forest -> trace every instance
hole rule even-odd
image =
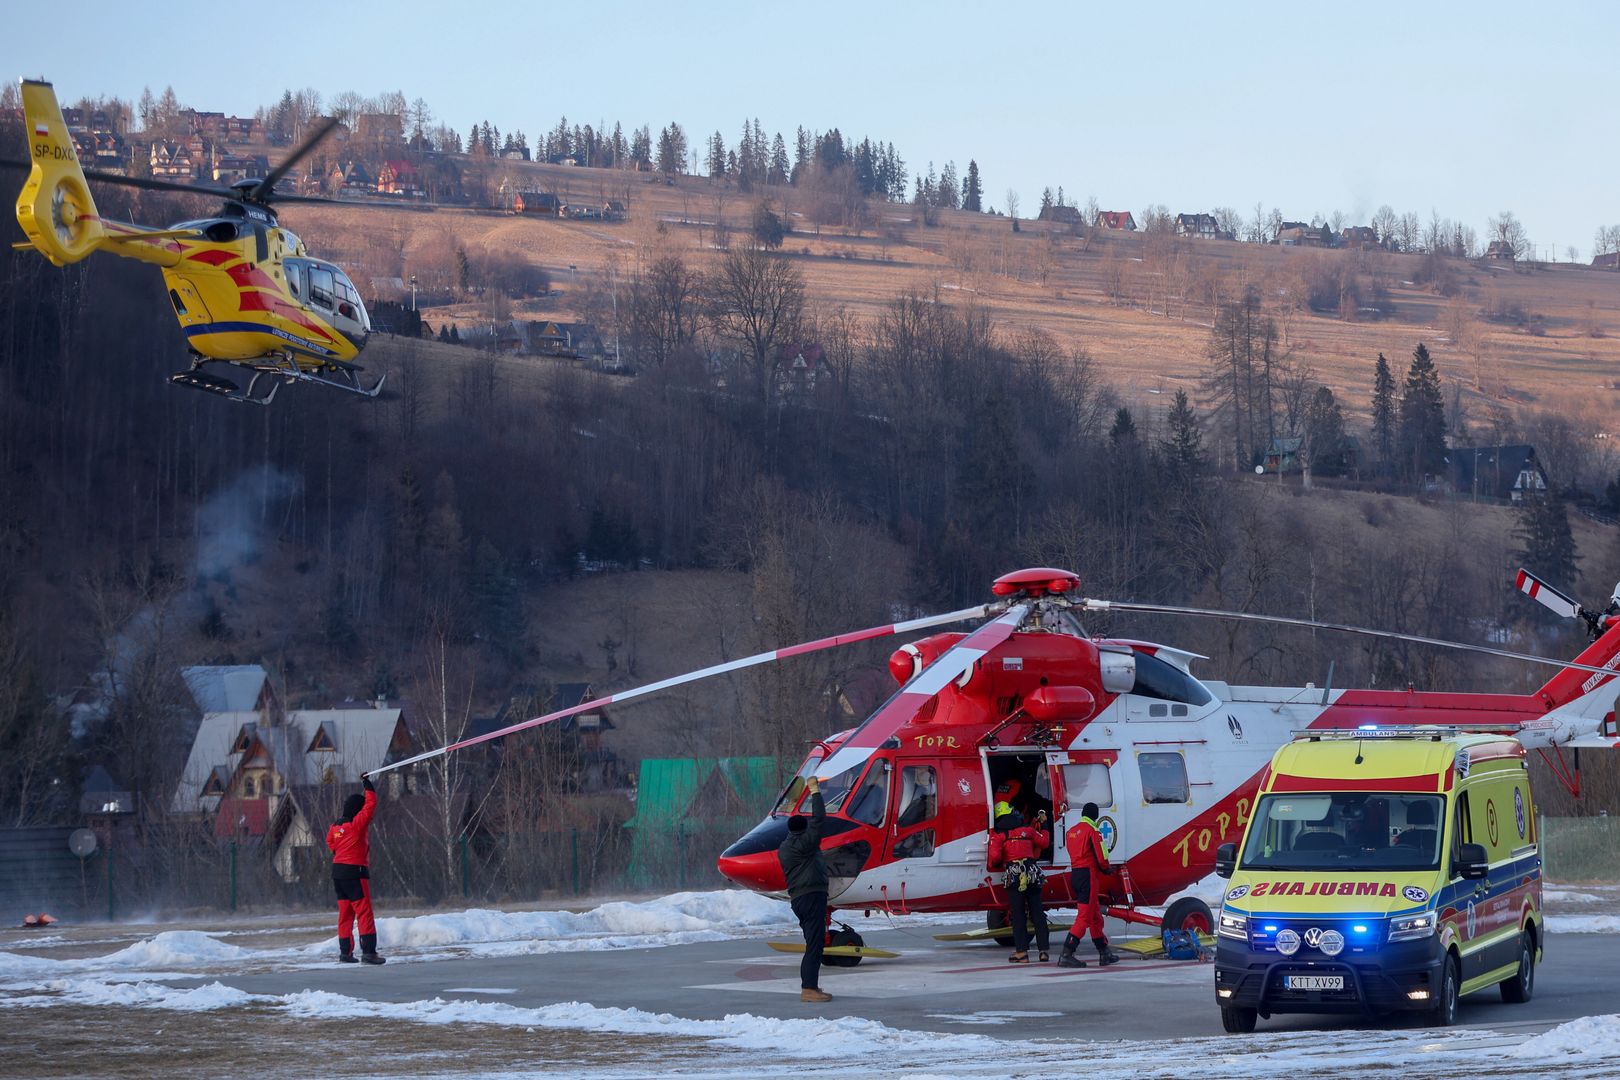
[[[188,664],[263,663],[291,707],[380,698],[413,701],[426,734],[452,741],[477,718],[546,704],[552,685],[584,677],[604,692],[710,663],[711,612],[693,606],[691,644],[650,671],[634,658],[636,600],[617,592],[619,630],[556,647],[557,597],[583,580],[627,580],[639,596],[694,570],[723,575],[741,617],[721,634],[730,656],[983,599],[993,577],[1025,564],[1074,568],[1091,595],[1293,615],[1572,656],[1579,638],[1522,606],[1508,584],[1522,562],[1568,589],[1614,579],[1612,528],[1580,550],[1564,502],[1578,470],[1552,476],[1552,495],[1511,509],[1450,497],[1431,484],[1457,428],[1425,345],[1366,359],[1365,430],[1290,349],[1252,285],[1221,283],[1195,389],[1134,412],[1102,363],[1037,328],[1006,326],[966,294],[901,288],[867,316],[812,293],[795,258],[746,232],[712,255],[698,256],[659,230],[625,273],[624,295],[579,300],[624,344],[633,378],[425,340],[377,336],[363,359],[389,375],[389,394],[369,405],[306,390],[253,409],[169,387],[184,351],[156,273],[101,256],[61,270],[7,246],[0,281],[0,751],[23,766],[0,784],[0,819],[18,825],[72,821],[82,770],[102,764],[156,811],[189,747],[188,704],[177,671]],[[1207,673],[1231,681],[1530,690],[1539,672],[1401,644],[1228,623],[1136,618],[1088,620],[1090,631],[1156,637],[1208,655]],[[771,754],[791,769],[808,743],[845,724],[831,702],[884,655],[870,648],[735,677],[723,716],[652,704],[635,713],[643,742],[697,754]],[[107,215],[170,221],[199,211],[180,198],[101,196]],[[1294,437],[1311,486],[1251,474],[1276,438]],[[810,342],[822,359],[805,380],[779,362]],[[528,799],[535,821],[554,811]]]

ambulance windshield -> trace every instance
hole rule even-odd
[[[1243,868],[1306,871],[1331,870],[1432,870],[1438,868],[1445,809],[1442,796],[1427,794],[1348,792],[1271,794],[1261,799],[1240,860]]]

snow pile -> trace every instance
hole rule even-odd
[[[380,946],[421,948],[480,945],[480,954],[495,955],[488,945],[510,954],[666,945],[734,938],[742,930],[796,926],[788,903],[737,889],[698,893],[682,893],[644,902],[611,902],[585,912],[554,911],[514,912],[480,909],[377,921]]]
[[[100,1007],[158,1008],[189,1012],[200,1012],[237,1007],[259,1000],[258,996],[216,982],[191,989],[177,989],[153,982],[108,982],[92,979],[62,979],[49,982],[38,988],[41,992],[31,995],[0,999],[0,1003],[14,1007],[47,1007],[65,1004],[78,1004]]]
[[[1568,1023],[1531,1038],[1507,1052],[1511,1057],[1535,1059],[1545,1062],[1574,1057],[1608,1058],[1620,1060],[1620,1015],[1586,1016]]]
[[[1552,888],[1545,888],[1543,892],[1544,901],[1556,903],[1598,903],[1603,902],[1604,898],[1594,894],[1590,893]]]
[[[193,965],[231,963],[253,956],[251,950],[217,941],[211,934],[197,931],[167,931],[90,962],[98,966],[138,968],[182,968]]]

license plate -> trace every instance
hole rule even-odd
[[[1292,990],[1319,991],[1327,990],[1336,991],[1342,991],[1344,987],[1344,977],[1340,975],[1286,975],[1285,980],[1285,989]]]

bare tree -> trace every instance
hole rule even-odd
[[[1488,222],[1488,234],[1492,244],[1500,245],[1499,250],[1510,252],[1514,259],[1522,258],[1530,253],[1531,247],[1529,239],[1523,226],[1512,212],[1504,210]]]
[[[1005,197],[1006,210],[1009,217],[1015,221],[1017,220],[1020,201],[1018,193],[1015,189],[1008,188]]]
[[[711,314],[718,333],[739,345],[758,400],[768,403],[772,356],[778,346],[789,343],[798,330],[806,302],[802,273],[784,256],[768,250],[750,239],[738,244],[725,254],[714,276],[711,291]]]

